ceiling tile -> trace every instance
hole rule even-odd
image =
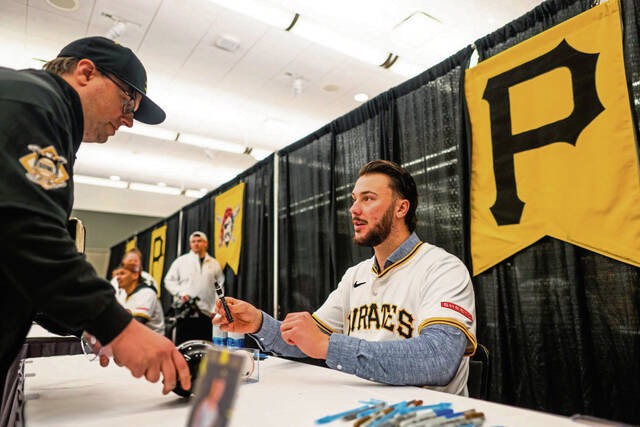
[[[50,5],[44,0],[29,0],[28,4],[31,9],[38,9],[53,14],[66,18],[75,20],[85,24],[85,30],[95,3],[95,0],[84,0],[78,1],[78,9],[70,11],[58,9]]]
[[[77,20],[54,13],[39,9],[30,7],[28,12],[27,21],[27,35],[36,37],[58,43],[62,47],[71,41],[83,37],[86,33],[86,25]]]

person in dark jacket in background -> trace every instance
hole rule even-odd
[[[153,383],[164,377],[163,393],[171,392],[179,378],[184,389],[190,387],[189,371],[185,360],[170,341],[136,321],[116,300],[112,286],[101,278],[78,251],[66,227],[73,203],[73,169],[76,153],[82,141],[103,143],[123,125],[131,128],[134,119],[150,124],[162,123],[166,113],[146,96],[146,71],[132,50],[103,37],[88,37],[73,42],[63,48],[57,58],[45,65],[45,70],[13,70],[0,67],[0,216],[2,223],[0,230],[0,284],[3,296],[0,300],[0,397],[8,369],[18,354],[36,313],[41,313],[53,323],[69,331],[86,331],[111,348],[116,364],[127,366],[135,377],[144,376]],[[109,362],[102,357],[101,365]]]

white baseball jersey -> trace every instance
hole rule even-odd
[[[146,285],[139,285],[130,295],[126,296],[123,305],[134,317],[140,317],[148,320],[145,326],[162,335],[165,335],[165,328],[163,312],[156,293],[154,289]]]
[[[116,277],[113,277],[110,282],[114,289],[116,294],[116,298],[121,305],[124,305],[124,301],[126,297],[126,292],[120,288]],[[149,273],[145,271],[141,271],[140,278],[148,284],[152,285],[156,290],[157,296],[160,293],[158,284],[155,280]]]
[[[342,333],[369,341],[390,341],[417,337],[423,328],[435,324],[447,324],[460,329],[468,339],[465,355],[470,356],[475,352],[477,342],[475,336],[476,329],[474,292],[467,269],[459,259],[442,249],[427,243],[420,242],[404,257],[379,272],[372,257],[347,270],[337,287],[313,316],[319,326],[328,333]],[[465,357],[452,381],[444,387],[431,387],[437,390],[458,394],[465,394],[469,360]]]

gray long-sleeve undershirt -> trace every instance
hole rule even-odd
[[[436,324],[424,328],[418,337],[395,341],[373,342],[341,334],[331,334],[326,362],[329,367],[370,380],[397,385],[420,385],[443,386],[449,383],[455,375],[463,356],[467,339],[464,333],[456,327],[443,324]],[[251,335],[262,349],[285,357],[307,357],[298,347],[287,344],[282,338],[280,332],[280,322],[263,312],[263,324],[259,331]]]

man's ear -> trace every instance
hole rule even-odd
[[[98,75],[98,70],[95,64],[91,60],[87,59],[82,59],[78,61],[75,71],[73,73],[73,77],[75,82],[82,87],[86,86],[86,85]]]
[[[399,218],[403,218],[407,215],[410,205],[409,201],[406,199],[398,199],[396,202],[396,216]]]

